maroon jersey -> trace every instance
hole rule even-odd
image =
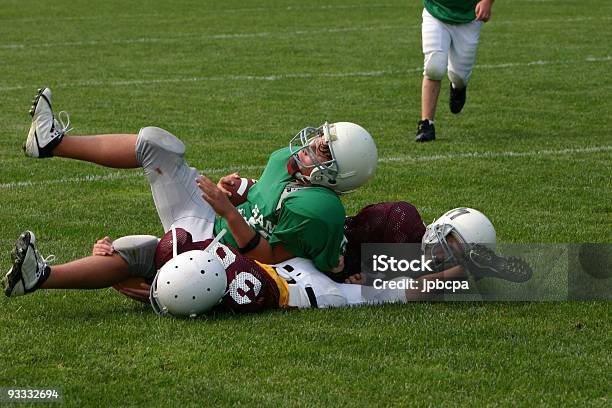
[[[333,279],[343,281],[346,277],[361,272],[361,243],[420,243],[426,229],[418,210],[411,204],[407,202],[384,202],[366,206],[354,216],[345,218],[344,234],[347,240],[345,256],[345,270],[341,273],[331,275]]]
[[[226,310],[239,313],[257,312],[267,308],[279,308],[280,292],[275,280],[256,262],[242,255],[229,246],[219,243],[215,251],[216,256],[223,264],[227,277],[227,285],[226,292],[219,306],[214,310]],[[192,250],[205,250],[213,239],[193,242],[191,234],[187,230],[176,228],[178,254]],[[156,249],[155,264],[158,270],[168,261],[172,258],[172,231],[168,231],[161,239]]]

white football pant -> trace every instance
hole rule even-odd
[[[476,54],[481,28],[484,22],[475,20],[469,23],[461,24],[446,24],[432,16],[425,8],[422,14],[422,46],[424,57],[424,70],[423,75],[427,78],[433,80],[442,80],[448,68],[448,76],[455,88],[461,89],[467,86],[476,60]]]
[[[201,241],[212,237],[215,219],[215,210],[201,197],[202,193],[194,180],[200,175],[196,169],[188,166],[184,159],[185,145],[176,137],[163,129],[155,127],[145,127],[139,131],[136,147],[136,159],[143,168],[151,188],[154,202],[165,233],[175,227],[185,229],[191,233],[194,241]]]
[[[278,274],[288,282],[289,290],[289,306],[301,308],[309,308],[313,307],[322,308],[354,306],[370,304],[395,303],[405,303],[407,299],[405,289],[377,289],[373,287],[354,284],[343,284],[335,282],[323,273],[316,269],[312,261],[302,258],[293,258],[273,266]]]

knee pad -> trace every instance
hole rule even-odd
[[[448,58],[447,54],[438,51],[435,51],[425,56],[424,72],[424,76],[431,80],[442,80],[446,72]]]
[[[186,148],[182,141],[167,131],[157,127],[145,127],[140,130],[137,143],[140,145],[152,148],[159,148],[165,151],[176,154],[183,157]]]
[[[156,271],[154,263],[156,249],[158,242],[158,237],[147,235],[132,235],[119,238],[113,242],[113,248],[128,264],[130,274],[134,276],[142,277],[146,280],[151,280],[155,277]]]

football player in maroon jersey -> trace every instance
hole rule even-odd
[[[375,204],[367,207],[354,217],[347,218],[345,231],[348,238],[345,269],[349,282],[361,282],[359,261],[353,262],[359,254],[360,244],[370,242],[419,242],[421,236],[426,252],[431,244],[431,254],[445,260],[455,257],[454,261],[439,263],[444,267],[417,278],[421,283],[411,287],[380,288],[336,282],[317,270],[311,261],[301,258],[294,258],[273,266],[265,265],[244,256],[230,246],[218,242],[213,245],[214,254],[225,270],[227,287],[216,309],[237,312],[255,312],[266,308],[311,307],[328,307],[432,299],[437,293],[421,291],[425,280],[453,281],[466,278],[459,241],[489,243],[495,239],[493,230],[487,218],[476,210],[462,208],[449,211],[426,229],[416,209],[407,202]],[[194,242],[190,232],[178,228],[169,232],[160,240],[150,236],[137,236],[125,237],[113,242],[107,237],[95,243],[92,256],[62,265],[53,266],[53,278],[43,283],[40,288],[101,288],[113,285],[122,293],[137,300],[148,301],[151,288],[150,284],[155,276],[173,256],[195,250],[208,249],[212,239]],[[32,291],[39,288],[27,288],[29,281],[40,277],[44,272],[40,267],[49,268],[35,248],[35,239],[32,233],[26,232],[17,240],[13,268],[19,268],[22,281],[10,283],[13,287],[20,284]],[[491,250],[472,253],[478,276],[492,276],[517,281],[527,280],[531,271],[504,258],[498,257]],[[98,277],[103,270],[106,281],[87,279],[89,272]],[[125,282],[125,276],[141,276],[140,280]],[[469,237],[475,232],[480,235],[480,242]],[[445,248],[450,248],[456,252],[448,254]]]

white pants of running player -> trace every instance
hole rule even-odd
[[[432,80],[442,80],[444,75],[448,70],[448,76],[455,88],[464,88],[468,84],[475,62],[482,21],[475,21],[463,24],[446,24],[432,16],[425,8],[422,14],[422,46],[424,57],[424,76]]]
[[[289,306],[301,308],[309,308],[314,307],[323,308],[353,306],[369,304],[396,303],[403,303],[407,300],[405,290],[395,289],[376,289],[372,287],[353,284],[343,284],[337,283],[315,268],[314,264],[310,260],[302,258],[293,258],[274,266],[278,274],[289,282]],[[317,300],[315,305],[309,296],[309,292]]]
[[[215,218],[215,211],[201,196],[201,191],[194,180],[200,175],[196,169],[188,166],[184,159],[185,145],[177,138],[165,130],[155,127],[145,127],[140,130],[136,145],[136,159],[143,168],[151,188],[154,202],[165,232],[174,227],[180,227],[190,232],[195,242],[212,237]]]

